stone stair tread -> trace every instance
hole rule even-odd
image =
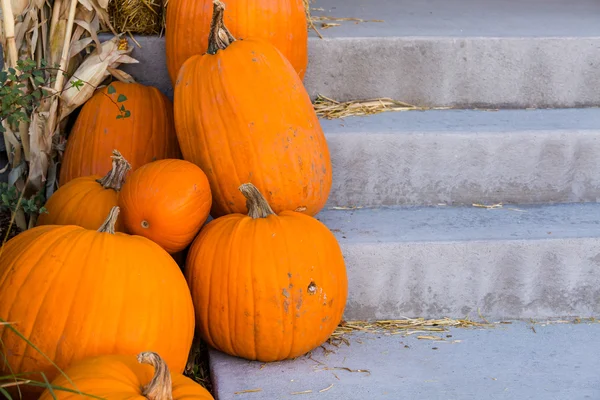
[[[524,132],[531,133],[553,131],[585,131],[600,132],[600,108],[594,106],[588,108],[527,109],[479,110],[447,109],[415,110],[387,112],[364,116],[355,116],[333,119],[320,118],[321,125],[326,134],[372,134],[376,133],[389,134],[424,133],[491,133]]]
[[[531,203],[583,202],[600,200],[600,179],[595,171],[600,170],[600,108],[501,110],[495,111],[473,110],[440,110],[388,112],[373,115],[330,120],[320,119],[329,144],[333,169],[333,185],[328,202],[328,206],[347,206],[352,205],[368,207],[402,205],[471,204],[477,202]]]
[[[445,332],[413,334],[409,336],[366,333],[354,333],[347,336],[350,344],[337,347],[326,344],[327,353],[321,348],[295,360],[271,363],[252,362],[229,356],[215,350],[210,350],[211,373],[218,400],[243,399],[304,399],[437,399],[475,400],[486,399],[600,399],[600,360],[591,349],[600,331],[600,324],[591,322],[573,323],[531,323],[511,320],[512,324],[498,324],[490,328],[452,328]],[[442,341],[416,339],[418,335],[433,335],[441,337]],[[347,370],[365,370],[370,372],[352,372]],[[262,391],[240,393],[255,389]]]
[[[341,25],[326,29],[318,29],[325,38],[370,37],[450,36],[459,37],[549,37],[558,36],[581,37],[600,36],[600,27],[597,22],[600,15],[600,3],[594,0],[579,0],[572,2],[566,2],[559,0],[525,0],[517,1],[471,0],[439,0],[419,1],[385,0],[317,0],[311,3],[312,16],[324,16],[340,18],[357,18],[365,20],[383,20],[383,22],[321,21],[327,23],[337,23]],[[317,37],[316,32],[311,32],[311,37]]]
[[[332,230],[340,243],[427,242],[456,241],[526,240],[600,237],[600,203],[574,203],[569,204],[519,205],[504,205],[493,209],[476,206],[389,207],[352,209],[327,209],[315,216]]]
[[[597,315],[600,311],[599,295],[600,275],[600,203],[572,203],[535,205],[505,205],[495,210],[471,206],[389,207],[354,209],[326,209],[316,216],[336,234],[345,257],[349,283],[349,295],[345,313],[345,319],[394,319],[402,316],[436,318],[447,315],[476,317],[480,311],[491,318],[523,319]]]

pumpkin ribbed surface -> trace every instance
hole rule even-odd
[[[62,375],[53,381],[53,385],[80,391],[85,394],[91,395],[110,400],[148,400],[142,393],[142,388],[150,383],[156,370],[152,366],[139,363],[134,355],[103,355],[103,356],[88,358],[68,368],[65,373],[75,385],[75,387]],[[204,388],[192,380],[178,373],[171,373],[172,387],[172,400],[213,400],[212,395]],[[54,392],[57,399],[62,400],[87,398],[74,393],[56,390]],[[38,400],[50,400],[54,397],[46,390]]]
[[[227,0],[226,5],[225,23],[234,36],[241,39],[256,38],[265,40],[277,47],[291,63],[302,80],[304,76],[308,61],[308,34],[305,11],[302,0]],[[193,55],[203,54],[207,51],[209,30],[213,13],[213,0],[170,0],[167,8],[166,31],[165,37],[166,41],[167,67],[174,85],[180,68],[187,59]]]
[[[75,178],[59,188],[50,198],[45,205],[47,212],[40,214],[36,225],[77,225],[94,231],[100,227],[113,207],[118,205],[119,191],[130,168],[129,164],[116,149],[112,156],[113,168],[103,177],[94,175],[85,177]],[[122,215],[115,223],[115,231],[123,231]]]
[[[62,162],[59,183],[63,185],[76,177],[105,174],[112,167],[109,156],[114,149],[118,149],[131,165],[132,171],[151,161],[167,158],[180,158],[180,152],[174,128],[172,102],[156,88],[135,83],[112,82],[117,92],[109,95],[106,87],[98,90],[84,105],[68,137],[66,148]],[[125,95],[128,99],[121,104],[132,114],[127,118],[116,119],[120,111],[113,101],[117,102],[119,93]]]
[[[195,307],[197,329],[203,339],[211,346],[230,355],[267,362],[297,357],[321,345],[333,332],[341,320],[347,300],[347,275],[344,260],[338,243],[328,228],[316,219],[299,213],[286,211],[280,214],[257,218],[236,214],[228,215],[210,222],[191,245],[186,264],[186,278],[190,287]]]
[[[182,372],[186,363],[194,332],[194,314],[192,301],[183,274],[168,253],[146,238],[111,232],[111,225],[105,233],[71,226],[41,226],[28,230],[6,243],[0,257],[0,317],[6,321],[11,321],[19,331],[62,369],[87,357],[104,354],[133,354],[148,350],[159,352],[174,372]],[[43,371],[48,379],[53,379],[58,372],[45,358],[9,329],[0,325],[0,337],[6,350],[7,359],[14,373]],[[8,373],[6,366],[2,363],[0,373]]]
[[[205,174],[199,167],[189,161],[168,159],[157,161],[144,165],[130,175],[121,192],[119,203],[123,211],[122,219],[128,233],[144,236],[154,241],[170,253],[175,253],[183,250],[192,242],[208,217],[212,202],[210,187]]]
[[[224,50],[219,50],[216,55],[193,56],[182,67],[178,83],[175,88],[175,119],[178,138],[184,158],[200,166],[207,175],[213,196],[212,216],[216,217],[231,213],[247,213],[245,199],[238,190],[238,185],[250,181],[264,194],[272,208],[277,212],[302,208],[307,215],[315,215],[325,206],[331,187],[331,164],[328,146],[317,116],[304,86],[287,61],[272,45],[256,40],[237,40]]]

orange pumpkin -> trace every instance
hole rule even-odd
[[[205,174],[199,167],[189,161],[168,159],[153,162],[145,165],[133,172],[124,185],[121,192],[119,203],[123,211],[122,217],[127,232],[146,237],[154,241],[170,253],[175,253],[183,250],[191,243],[208,217],[212,202],[210,187]]]
[[[230,355],[267,362],[297,357],[317,347],[327,340],[341,321],[347,298],[347,275],[342,252],[333,234],[318,220],[298,212],[288,211],[275,215],[257,189],[249,183],[239,187],[248,201],[249,215],[231,214],[209,222],[193,242],[189,252],[186,267],[186,278],[190,287],[195,307],[197,329],[203,339],[211,346]]]
[[[118,151],[114,149],[112,159],[112,168],[104,178],[97,175],[75,178],[59,188],[44,205],[48,212],[40,214],[36,225],[77,225],[89,229],[96,229],[102,224],[112,207],[118,205],[119,192],[130,169],[130,165]],[[123,231],[122,215],[115,224],[115,231]]]
[[[241,39],[258,38],[267,41],[277,47],[291,63],[302,80],[304,76],[308,62],[308,34],[305,10],[302,0],[228,0],[226,3],[228,11],[225,22],[234,36]],[[189,57],[207,52],[208,40],[213,5],[212,0],[170,0],[167,9],[165,38],[166,42],[167,66],[172,83],[174,85],[180,68]]]
[[[171,256],[156,244],[146,238],[114,232],[114,225],[120,209],[115,206],[99,231],[88,230],[75,225],[61,226],[51,225],[36,227],[24,232],[6,243],[0,257],[0,318],[14,323],[14,327],[42,352],[37,351],[11,330],[0,325],[0,335],[9,368],[4,362],[0,363],[0,374],[43,372],[50,381],[56,377],[57,371],[44,355],[63,369],[84,358],[105,354],[135,354],[146,350],[159,352],[172,370],[179,373],[184,370],[194,335],[194,312],[190,294],[182,272]],[[32,378],[42,379],[37,373]]]
[[[78,177],[103,174],[110,169],[110,162],[106,156],[114,149],[118,149],[131,164],[132,171],[149,162],[166,158],[182,158],[174,128],[172,102],[156,88],[136,83],[114,82],[110,84],[116,89],[116,93],[108,94],[108,87],[99,90],[86,102],[77,118],[68,138],[64,156],[61,163],[60,184],[64,185],[69,181]],[[122,104],[131,115],[126,118],[117,118],[120,114],[119,108]],[[120,102],[119,95],[124,95],[127,100]]]
[[[178,373],[170,373],[169,368],[159,355],[153,352],[143,352],[136,357],[132,355],[105,355],[86,359],[68,368],[65,372],[69,379],[61,375],[52,382],[53,386],[76,391],[75,393],[62,390],[54,389],[54,397],[47,388],[39,399],[44,400],[58,399],[62,400],[83,398],[78,392],[110,400],[124,399],[155,400],[178,400],[182,399],[213,400],[213,396],[204,388],[192,380]]]
[[[184,158],[200,166],[208,177],[213,197],[211,214],[214,218],[231,213],[246,213],[245,199],[236,188],[244,182],[252,182],[265,196],[276,212],[298,209],[313,217],[325,206],[331,187],[331,162],[327,142],[309,97],[301,81],[287,60],[269,43],[251,39],[242,41],[234,39],[223,24],[223,5],[216,1],[209,53],[190,57],[181,69],[175,91],[175,117],[177,134]]]

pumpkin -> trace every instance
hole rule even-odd
[[[226,2],[228,9],[226,22],[233,35],[241,39],[254,38],[262,39],[274,45],[290,61],[300,78],[304,77],[308,62],[308,33],[305,8],[302,0],[229,0]],[[189,57],[207,52],[208,41],[213,5],[212,0],[170,0],[167,9],[165,38],[166,42],[167,67],[173,85],[174,85],[180,68]]]
[[[156,88],[135,83],[112,82],[115,92],[108,94],[108,87],[100,89],[84,104],[69,135],[61,165],[59,183],[63,185],[77,177],[103,174],[112,167],[106,155],[118,148],[131,165],[132,171],[149,162],[160,159],[171,158],[182,158],[174,128],[172,102]],[[126,100],[119,103],[120,96],[125,96]],[[121,106],[125,107],[125,113],[118,110]],[[130,115],[125,118],[127,111]]]
[[[62,370],[85,358],[105,354],[136,354],[142,351],[155,351],[162,355],[172,371],[180,373],[184,370],[194,335],[194,312],[190,294],[183,273],[170,255],[159,246],[146,238],[115,232],[114,225],[119,213],[119,207],[113,207],[104,224],[96,231],[73,225],[62,226],[50,225],[35,227],[24,232],[6,243],[0,258],[0,319],[14,323],[14,327],[30,342],[38,348],[39,352],[10,329],[0,325],[0,339],[3,344],[8,365],[0,362],[0,373],[31,373],[38,382],[42,379],[36,372],[43,372],[50,381],[58,374],[51,361]]]
[[[138,356],[130,355],[105,355],[88,358],[71,366],[65,372],[69,379],[62,375],[58,376],[52,383],[53,386],[76,391],[75,393],[62,390],[54,389],[55,398],[47,388],[38,399],[43,400],[59,399],[57,400],[78,399],[82,397],[78,392],[109,400],[125,399],[176,400],[189,398],[200,400],[213,400],[213,396],[204,388],[193,380],[178,373],[171,373],[167,365],[161,357],[155,352],[142,352]]]
[[[298,209],[313,217],[325,206],[331,187],[331,162],[327,142],[309,97],[301,81],[287,60],[271,44],[253,39],[235,40],[223,24],[223,4],[216,0],[209,51],[204,55],[193,56],[185,62],[180,72],[174,98],[176,129],[184,158],[200,166],[209,179],[213,200],[211,215],[216,218],[229,213],[247,213],[244,198],[237,189],[243,182],[251,182],[262,192],[275,212]]]
[[[144,165],[131,174],[122,189],[119,202],[120,207],[123,211],[122,217],[127,232],[146,237],[157,243],[169,253],[175,253],[183,250],[191,243],[208,217],[212,203],[212,199],[208,179],[202,170],[193,163],[182,160],[167,159],[157,161]]]
[[[125,159],[117,150],[113,150],[112,163],[112,169],[103,178],[97,175],[75,178],[59,188],[44,205],[48,212],[40,214],[36,225],[77,225],[89,229],[96,229],[102,224],[112,207],[118,205],[119,192],[131,167]],[[115,231],[123,231],[122,216],[116,222]]]
[[[341,320],[347,300],[347,274],[342,253],[335,237],[324,224],[312,217],[293,211],[284,211],[277,216],[255,187],[249,183],[239,187],[248,201],[249,215],[231,214],[209,222],[190,246],[185,273],[195,306],[197,329],[202,338],[211,346],[230,355],[265,362],[276,361],[300,356],[319,346],[329,338]]]

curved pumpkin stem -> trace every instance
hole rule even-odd
[[[115,226],[120,210],[121,209],[117,206],[113,206],[115,207],[112,207],[109,214],[107,218],[102,225],[97,231],[106,233],[115,234]]]
[[[139,363],[152,365],[155,370],[154,375],[149,384],[142,388],[142,395],[151,400],[172,400],[172,384],[171,375],[166,364],[158,354],[154,352],[142,352],[136,357]]]
[[[96,181],[99,183],[106,189],[110,188],[116,191],[120,191],[121,188],[125,181],[125,177],[131,168],[131,166],[125,158],[121,154],[117,149],[113,150],[112,163],[112,168],[107,175]]]
[[[225,25],[223,19],[225,6],[220,0],[213,0],[213,13],[208,42],[208,53],[212,55],[216,54],[220,50],[224,50],[232,43],[236,41],[236,40]]]
[[[270,206],[264,197],[260,192],[254,185],[250,183],[240,185],[239,189],[242,193],[246,199],[246,205],[248,209],[248,216],[254,219],[261,218],[265,218],[270,215],[275,215],[275,213]]]

